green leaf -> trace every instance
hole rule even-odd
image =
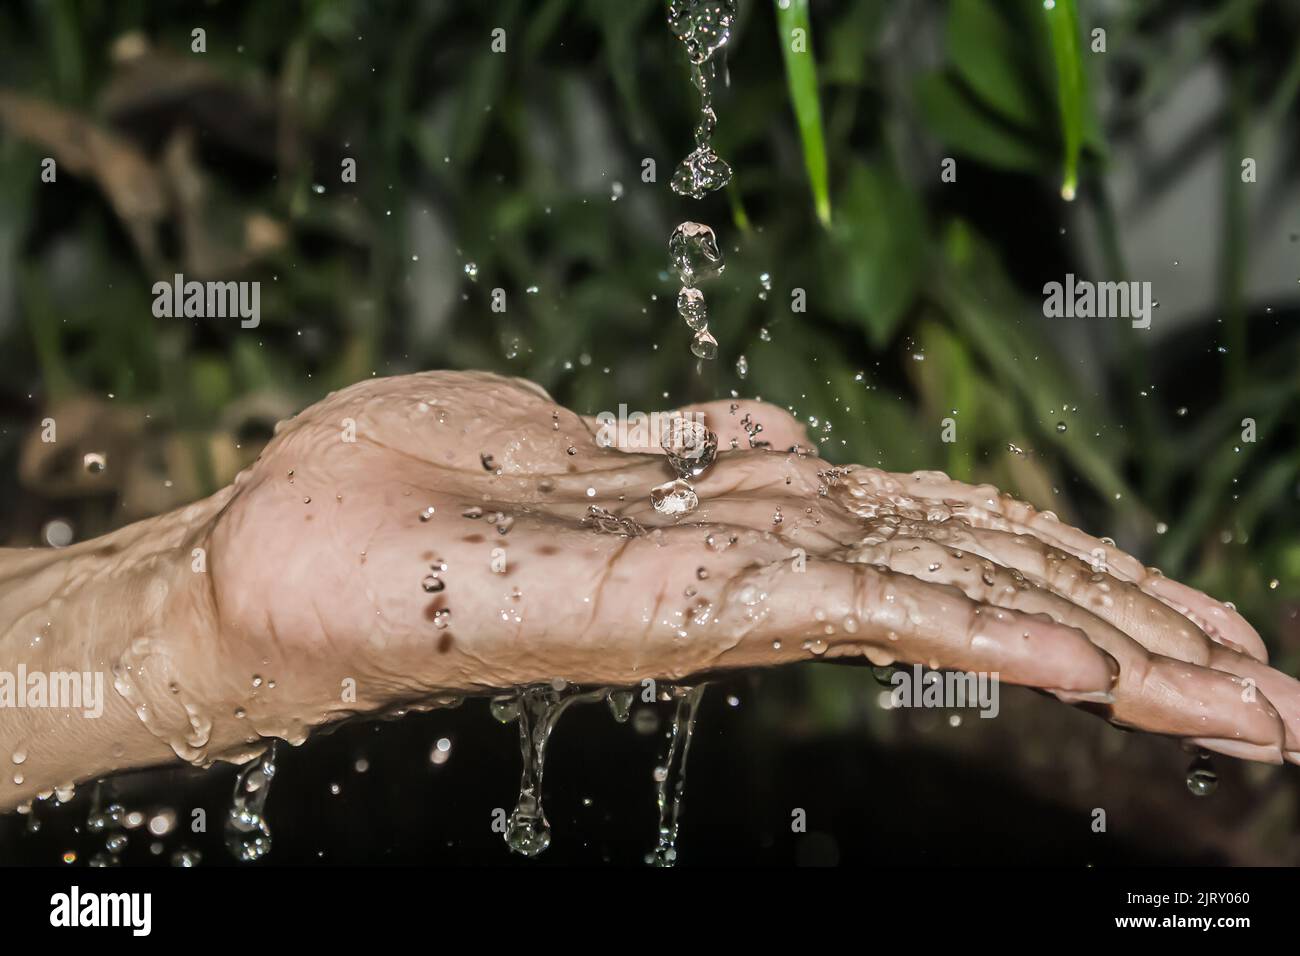
[[[818,90],[817,71],[811,48],[811,29],[808,11],[808,0],[789,0],[784,6],[777,0],[776,11],[779,39],[785,64],[788,88],[800,133],[804,159],[818,219],[825,226],[830,226],[831,216],[827,160]]]
[[[990,3],[986,0],[953,0],[947,23],[947,46],[950,59],[958,75],[983,102],[1007,121],[1025,129],[1039,128],[1043,122],[1051,119],[1051,102],[1042,94],[1042,82],[1046,79],[1033,56],[1034,43],[1026,43],[1026,23],[1016,22],[1020,8],[1015,4]]]
[[[836,274],[830,288],[838,290],[841,319],[866,327],[871,344],[877,349],[887,344],[916,295],[926,256],[924,213],[918,197],[890,163],[872,165],[857,164],[851,169],[841,201],[842,213],[833,232],[835,252],[831,265]]]
[[[825,45],[820,73],[823,82],[829,86],[861,87],[870,86],[873,78],[868,72],[872,64],[871,52],[878,42],[880,35],[890,20],[899,10],[875,0],[855,0],[848,11],[835,22],[835,29],[830,31]]]
[[[1073,199],[1077,189],[1079,160],[1085,123],[1084,116],[1084,82],[1080,56],[1079,23],[1075,0],[1056,0],[1050,6],[1044,5],[1056,70],[1058,106],[1062,133],[1063,161],[1062,198]]]
[[[605,68],[609,71],[635,136],[639,140],[644,137],[647,125],[645,113],[639,93],[638,72],[638,45],[644,34],[646,17],[658,6],[655,0],[627,0],[623,3],[612,4],[604,0],[587,0],[586,15],[597,23],[602,33]]]
[[[991,166],[1016,171],[1035,171],[1044,169],[1050,161],[1050,155],[1044,146],[981,107],[966,90],[942,73],[930,73],[919,79],[915,92],[919,107],[928,127],[954,152],[972,157]]]

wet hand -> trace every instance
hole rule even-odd
[[[301,740],[312,726],[353,714],[430,706],[466,695],[563,679],[572,684],[626,686],[648,679],[689,682],[715,670],[847,657],[998,674],[1004,682],[1039,688],[1133,728],[1193,740],[1208,749],[1261,761],[1300,760],[1300,684],[1269,666],[1258,634],[1228,606],[1150,571],[1125,553],[991,488],[964,485],[932,471],[902,476],[860,467],[836,468],[817,457],[798,422],[772,405],[720,402],[697,408],[719,440],[717,460],[693,485],[699,505],[687,514],[662,514],[651,505],[651,489],[676,477],[659,448],[602,448],[601,424],[563,409],[530,383],[479,373],[427,373],[361,383],[324,399],[284,425],[256,464],[225,493],[208,533],[212,639],[194,662],[174,659],[173,733],[193,732],[192,710],[213,723],[190,759],[231,756],[269,735]]]

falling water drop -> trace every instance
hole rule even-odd
[[[717,356],[718,344],[716,338],[710,334],[706,328],[696,332],[692,340],[690,351],[698,358],[706,360],[713,360]]]
[[[490,702],[490,711],[495,719],[504,724],[516,721],[519,717],[519,699],[516,695],[494,697]]]
[[[699,199],[726,186],[731,178],[731,168],[712,148],[711,141],[717,119],[712,103],[712,84],[717,79],[718,62],[713,58],[729,40],[736,13],[735,0],[672,0],[669,5],[668,22],[670,29],[683,44],[691,64],[691,79],[700,97],[700,118],[694,132],[696,148],[679,164],[672,177],[671,187],[677,194]]]
[[[1202,755],[1192,762],[1187,771],[1186,784],[1189,791],[1195,796],[1199,797],[1210,796],[1218,787],[1218,778],[1208,756]]]
[[[616,722],[625,724],[629,719],[631,707],[635,696],[633,690],[625,688],[611,688],[606,693],[606,702]]]
[[[725,262],[713,230],[708,226],[697,222],[687,221],[679,224],[670,236],[669,243],[670,261],[674,271],[685,287],[692,288],[700,281],[720,276],[725,269]],[[703,298],[699,295],[699,309],[703,311]]]
[[[707,311],[703,294],[697,289],[690,286],[683,286],[678,293],[677,302],[678,312],[690,328],[697,331],[707,326]]]
[[[718,120],[712,103],[712,85],[718,74],[718,62],[714,57],[729,40],[736,15],[736,0],[669,0],[668,23],[671,32],[683,43],[691,64],[691,78],[700,98],[700,117],[694,131],[695,149],[684,158],[673,173],[670,184],[676,194],[699,199],[726,186],[731,181],[732,169],[714,150],[711,141]],[[670,257],[683,286],[678,296],[678,311],[696,334],[690,349],[697,358],[711,360],[717,355],[717,341],[707,332],[707,312],[703,295],[694,287],[698,281],[722,272],[721,256],[712,229],[699,223],[685,222],[678,226],[670,239]]]

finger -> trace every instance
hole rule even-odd
[[[994,673],[1007,682],[1044,688],[1073,699],[1107,700],[1119,667],[1108,654],[1091,644],[1082,632],[1041,617],[972,601],[955,588],[930,584],[879,566],[810,558],[801,574],[795,561],[753,567],[732,580],[713,620],[735,643],[719,660],[729,666],[752,666],[789,660],[862,655],[880,665],[901,661],[924,664],[932,668]]]
[[[992,562],[1012,568],[1033,583],[1087,609],[1093,615],[1120,630],[1152,652],[1204,667],[1212,667],[1251,681],[1280,713],[1285,729],[1283,747],[1292,763],[1300,760],[1300,683],[1233,648],[1210,641],[1191,621],[1128,582],[1119,581],[1107,572],[1094,570],[1083,562],[1028,535],[969,527],[962,519],[940,523],[897,522],[895,536],[931,539],[961,553],[959,560],[980,573],[992,573]]]
[[[1210,666],[1235,675],[1246,683],[1241,692],[1248,696],[1262,694],[1280,712],[1285,728],[1284,758],[1291,763],[1300,765],[1300,683],[1294,678],[1262,663],[1251,657],[1226,647],[1216,647],[1211,650]]]
[[[973,527],[961,518],[938,523],[902,521],[879,522],[880,533],[893,536],[930,539],[960,552],[960,560],[977,565],[994,562],[1016,570],[1035,584],[1087,609],[1142,644],[1148,650],[1195,664],[1207,664],[1213,643],[1191,621],[1128,582],[1117,579],[1107,571],[1098,570],[1074,556],[1029,535]]]
[[[1117,578],[1131,582],[1188,618],[1212,639],[1235,647],[1267,664],[1267,649],[1257,632],[1233,608],[1189,587],[1165,578],[1118,548],[1060,521],[1052,512],[1041,512],[990,485],[974,486],[953,480],[941,472],[925,471],[905,475],[888,473],[872,469],[855,469],[852,475],[862,486],[858,493],[888,497],[897,505],[927,511],[932,503],[941,503],[951,516],[965,517],[972,525],[1033,535],[1086,561],[1099,555]]]
[[[1033,614],[1045,614],[1060,623],[1077,628],[1119,662],[1119,675],[1107,717],[1117,723],[1156,733],[1195,739],[1206,749],[1278,763],[1286,731],[1278,712],[1263,694],[1246,695],[1240,677],[1151,653],[1121,630],[1084,608],[1029,581],[1016,571],[987,560],[976,561],[960,551],[926,539],[895,538],[854,551],[855,559],[885,563],[893,569],[930,582],[955,586],[972,599]]]

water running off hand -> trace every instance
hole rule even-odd
[[[271,830],[265,818],[265,806],[276,770],[276,741],[272,741],[264,753],[240,769],[236,781],[232,803],[224,827],[225,846],[233,856],[242,862],[254,862],[264,857],[271,850]]]
[[[646,862],[659,867],[673,867],[678,859],[676,846],[688,755],[698,708],[705,689],[705,684],[689,689],[679,687],[674,719],[668,735],[668,747],[664,760],[655,770],[659,819],[657,847],[646,857]]]

